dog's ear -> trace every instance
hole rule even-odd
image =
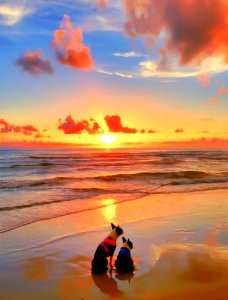
[[[122,238],[123,243],[127,242],[126,241],[125,237],[122,237]]]
[[[112,222],[111,225],[112,229],[115,229],[116,227]]]
[[[128,243],[129,241],[129,237],[127,241]]]
[[[133,244],[129,239],[128,237],[127,243],[131,250],[132,248],[133,250]]]
[[[118,236],[122,235],[123,233],[123,229],[119,227],[119,225],[116,227],[115,228],[116,232]]]

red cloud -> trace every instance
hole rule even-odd
[[[191,62],[199,63],[205,57],[216,55],[223,56],[228,63],[228,20],[227,16],[228,8],[228,4],[227,0],[215,0],[211,1],[205,0],[164,0],[166,1],[158,0],[149,1],[147,0],[124,0],[127,17],[127,21],[125,25],[125,29],[127,34],[132,37],[151,35],[154,39],[158,38],[164,31],[166,34],[166,38],[164,44],[164,51],[165,55],[172,53],[178,54],[181,64],[187,64]]]
[[[31,135],[35,133],[38,133],[39,131],[38,129],[31,125],[20,126],[11,124],[4,120],[5,119],[0,119],[0,133],[9,133],[13,132],[17,133],[21,133],[25,135]]]
[[[101,128],[99,124],[92,119],[88,120],[90,121],[84,120],[77,121],[75,122],[72,117],[72,116],[69,115],[65,120],[64,122],[59,124],[58,129],[63,131],[66,134],[80,134],[86,132],[89,134],[96,134],[101,133],[100,130]]]
[[[54,33],[54,39],[51,44],[56,53],[57,58],[60,63],[68,65],[74,68],[84,69],[88,69],[92,68],[94,64],[93,59],[90,53],[90,48],[83,44],[83,35],[80,27],[74,28],[70,20],[70,16],[64,15],[62,22],[60,26],[63,29],[56,30]]]
[[[112,116],[105,116],[105,120],[110,132],[114,132],[131,133],[137,133],[137,129],[133,128],[125,127],[123,126],[120,117],[118,115],[114,115]]]
[[[217,91],[217,95],[219,95],[219,96],[224,94],[228,94],[228,88],[222,87]]]
[[[47,60],[42,59],[43,52],[40,48],[39,50],[32,52],[33,51],[28,51],[24,56],[18,59],[17,64],[18,65],[22,68],[22,70],[34,75],[40,74],[43,73],[48,73],[50,74],[54,72],[54,70],[50,62]]]
[[[181,128],[179,128],[175,130],[175,133],[183,133],[185,131]]]

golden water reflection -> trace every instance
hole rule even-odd
[[[103,199],[101,202],[102,206],[105,206],[102,209],[102,213],[104,217],[108,222],[112,222],[114,219],[116,215],[116,200],[112,198],[106,198],[108,199]]]

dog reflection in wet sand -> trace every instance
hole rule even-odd
[[[123,295],[124,293],[120,290],[119,289],[117,283],[112,276],[112,271],[111,269],[108,273],[100,274],[96,274],[92,273],[92,278],[95,284],[100,290],[103,294],[105,294],[109,295],[113,297],[119,297]]]
[[[116,248],[116,242],[119,236],[123,234],[123,229],[118,226],[115,226],[112,222],[111,224],[112,230],[106,238],[101,242],[97,248],[92,261],[92,272],[95,274],[101,274],[107,272],[108,268],[108,264],[110,269],[114,268],[113,267],[112,261],[114,252]],[[108,260],[108,256],[109,258],[109,263]]]

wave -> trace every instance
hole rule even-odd
[[[117,205],[125,202],[129,202],[141,199],[145,196],[156,194],[162,194],[167,195],[183,193],[207,191],[211,190],[228,189],[228,184],[221,186],[222,185],[215,186],[211,186],[197,187],[190,189],[185,188],[177,190],[170,189],[170,184],[164,184],[151,189],[150,191],[141,193],[142,194],[135,195],[130,198],[115,201],[116,206]],[[39,218],[23,222],[15,225],[11,224],[11,226],[7,228],[0,229],[0,234],[2,234],[37,222],[42,221],[54,219],[61,217],[85,212],[99,209],[113,205],[113,204],[101,204],[79,209],[74,209],[72,206],[72,211],[57,214],[53,214],[47,217],[42,216],[42,214],[39,214]],[[35,203],[30,205],[26,205],[16,206],[13,208],[5,208],[5,211],[8,210],[27,208],[34,207],[32,206],[46,205],[55,203],[60,202],[60,203],[65,202],[70,200],[64,200],[60,201],[55,201],[43,203]],[[165,187],[169,188],[164,190],[158,190],[161,188]],[[72,199],[69,201],[76,201],[78,200]],[[0,211],[4,211],[4,208],[1,208]],[[36,216],[37,218],[37,213]]]
[[[149,172],[129,173],[109,175],[96,176],[84,177],[57,177],[41,180],[18,180],[14,181],[10,180],[4,180],[0,181],[0,188],[3,189],[26,188],[33,187],[40,187],[42,186],[53,187],[66,184],[67,183],[79,181],[92,181],[117,182],[121,182],[125,181],[130,183],[131,181],[154,180],[170,180],[175,179],[198,180],[196,183],[200,183],[200,179],[210,178],[211,182],[218,182],[220,179],[222,183],[223,182],[228,181],[228,172],[214,173],[210,173],[199,171],[179,171],[175,172]]]
[[[219,156],[215,157],[211,156],[212,157],[206,156],[202,156],[198,158],[201,160],[208,160],[223,161],[228,161],[228,156],[224,157],[217,157]]]
[[[51,167],[57,165],[53,163],[43,162],[44,163],[34,164],[18,164],[12,165],[6,168],[22,168],[26,167],[27,168],[42,167]],[[61,164],[64,165],[65,167],[65,164]]]
[[[65,182],[73,181],[78,179],[74,177],[54,177],[56,178],[51,178],[43,180],[14,180],[16,181],[8,180],[1,180],[0,183],[0,189],[7,189],[22,188],[33,187],[46,186],[50,186],[48,187],[59,185]]]
[[[43,206],[51,204],[67,202],[80,200],[87,199],[98,196],[98,195],[111,194],[140,194],[140,191],[136,190],[129,191],[123,190],[113,190],[94,188],[75,188],[70,190],[75,190],[75,194],[78,193],[79,194],[76,200],[76,194],[75,196],[74,194],[74,198],[68,199],[51,200],[49,201],[36,202],[25,204],[10,206],[0,207],[0,211],[12,211],[10,210],[29,208],[39,206]]]
[[[159,179],[168,179],[179,178],[194,179],[198,179],[208,177],[215,177],[218,175],[199,171],[180,171],[176,172],[144,172],[129,174],[121,174],[102,176],[98,176],[94,178],[105,181],[125,180],[129,180],[133,179],[136,180],[152,178]]]

